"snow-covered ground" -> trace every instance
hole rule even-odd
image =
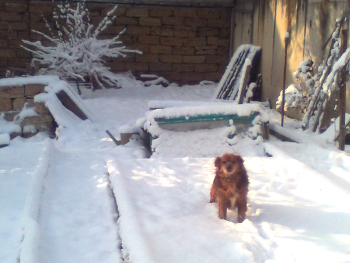
[[[215,92],[215,85],[179,87],[172,85],[166,88],[155,86],[144,87],[137,82],[124,81],[122,90],[82,90],[85,108],[93,115],[93,120],[79,121],[67,128],[60,127],[57,140],[49,140],[43,133],[27,140],[19,138],[11,141],[9,147],[0,148],[0,262],[54,263],[149,262],[350,262],[350,182],[349,154],[337,151],[335,145],[312,140],[298,144],[281,142],[272,137],[269,142],[259,143],[242,134],[238,135],[237,143],[231,146],[225,142],[221,133],[215,130],[190,132],[165,132],[158,142],[157,152],[147,159],[147,151],[138,138],[134,138],[125,146],[116,146],[104,131],[109,130],[115,137],[119,138],[119,128],[126,125],[133,127],[139,118],[144,117],[150,100],[166,101],[209,101]],[[209,203],[209,191],[214,175],[214,157],[226,152],[234,152],[243,156],[250,180],[249,193],[249,205],[247,219],[239,225],[234,212],[229,212],[227,221],[218,219],[217,204]],[[297,135],[295,122],[286,120],[286,129]],[[271,122],[279,117],[272,111]],[[303,134],[307,139],[311,134]],[[266,152],[273,157],[267,157]]]

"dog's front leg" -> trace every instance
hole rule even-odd
[[[212,185],[210,192],[210,203],[213,203],[216,199],[216,191],[214,185]]]
[[[237,219],[239,223],[242,223],[244,220],[246,216],[247,208],[247,200],[245,199],[237,199],[235,206],[236,205],[238,209],[238,217]]]
[[[220,198],[219,196],[218,200],[219,210],[219,218],[222,219],[226,219],[227,217],[227,208],[229,207],[230,203],[230,201],[229,200],[225,198]]]

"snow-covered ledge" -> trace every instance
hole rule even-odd
[[[89,119],[89,114],[85,108],[81,99],[70,87],[69,84],[61,80],[56,76],[34,76],[32,77],[21,77],[1,79],[0,82],[0,134],[8,134],[13,138],[17,136],[30,137],[39,132],[45,132],[54,133],[57,125],[67,126],[67,118],[63,117],[64,113],[71,116],[76,115],[76,120]]]

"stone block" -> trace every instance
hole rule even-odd
[[[182,55],[160,55],[160,59],[159,57],[160,62],[169,63],[182,63]]]
[[[218,49],[218,55],[227,55],[229,52],[229,47],[227,46],[219,46]]]
[[[28,125],[23,127],[22,137],[25,138],[29,138],[37,134],[38,132],[38,131],[34,125]]]
[[[31,57],[31,56],[30,52],[27,51],[23,49],[16,49],[16,57],[19,58],[25,58],[30,59]],[[30,60],[27,61],[30,62]]]
[[[171,65],[166,63],[150,63],[149,66],[149,70],[152,72],[158,71],[160,72],[167,71],[171,71]]]
[[[7,72],[7,66],[6,68],[7,64],[7,59],[0,59],[0,67],[6,67],[1,69],[2,73],[1,71],[0,76],[5,76],[6,70]]]
[[[0,20],[10,22],[18,22],[22,21],[22,17],[20,13],[14,12],[0,12]]]
[[[185,18],[183,22],[184,25],[188,26],[203,27],[207,27],[208,25],[208,20],[206,19],[202,19],[195,17],[188,17],[190,18]]]
[[[40,115],[36,116],[28,117],[23,120],[22,121],[22,127],[24,127],[28,125],[34,125],[39,131],[39,129],[41,126],[42,125],[46,125],[47,123],[51,123],[53,119],[52,118],[52,117],[48,115],[38,116]]]
[[[124,71],[125,69],[125,63],[123,62],[114,61],[110,62],[106,62],[106,66],[110,68],[112,71],[117,72]]]
[[[137,56],[136,58],[136,62],[148,62],[155,63],[159,62],[159,55],[157,54],[144,54],[140,56]]]
[[[21,112],[17,111],[7,111],[9,112],[5,112],[4,120],[5,118],[5,120],[10,122],[14,121],[15,116],[19,114]]]
[[[27,102],[26,98],[22,97],[21,98],[17,98],[13,99],[12,104],[13,110],[18,111],[20,111],[23,107],[26,102]]]
[[[230,37],[230,29],[228,28],[224,28],[220,29],[220,38],[224,38],[229,39]]]
[[[228,58],[227,56],[211,55],[207,55],[206,57],[206,61],[209,63],[214,63],[227,65],[228,63]]]
[[[216,19],[220,18],[221,14],[221,10],[217,8],[200,8],[202,9],[198,9],[198,17],[203,18],[207,18]]]
[[[150,54],[151,53],[158,54],[171,54],[172,50],[172,47],[170,46],[151,45],[149,49]]]
[[[14,140],[14,138],[19,136],[20,138],[22,135],[22,133],[14,132],[10,134],[11,141],[13,138]]]
[[[103,32],[103,34],[107,35],[111,35],[116,36],[123,30],[125,29],[125,26],[116,25],[114,26],[108,26]]]
[[[195,70],[195,64],[172,64],[172,70],[176,72],[194,72]]]
[[[142,35],[141,34],[138,38],[138,43],[143,44],[153,44],[158,45],[160,42],[160,37],[156,36]]]
[[[22,13],[22,22],[26,22],[29,23],[30,19],[30,14],[28,13]]]
[[[149,35],[151,30],[150,31],[150,27],[142,26],[127,26],[126,34],[133,35]]]
[[[125,62],[134,62],[136,61],[136,54],[127,54],[127,56],[125,57],[120,57],[119,56],[118,61]],[[137,56],[140,56],[139,53]]]
[[[206,72],[205,75],[205,79],[208,80],[214,81],[216,82],[220,81],[224,72],[220,71],[221,72]]]
[[[177,37],[189,37],[191,38],[196,37],[196,33],[195,31],[185,30],[175,30],[174,32],[174,36]]]
[[[216,37],[210,37],[210,35],[207,39],[207,43],[208,45],[221,46],[229,46],[229,39],[223,39]]]
[[[152,27],[151,30],[151,34],[154,35],[170,37],[173,37],[174,35],[174,29],[169,27]]]
[[[7,30],[8,29],[8,25],[9,23],[4,21],[0,21],[0,30]]]
[[[230,19],[226,20],[222,19],[208,19],[208,27],[219,28],[229,28],[230,26]]]
[[[0,49],[6,49],[8,47],[8,43],[7,40],[5,40],[1,39],[0,42]]]
[[[184,46],[205,46],[207,43],[206,37],[197,37],[193,38],[184,38]]]
[[[161,37],[160,40],[161,45],[178,46],[183,46],[184,40],[183,38],[169,37]]]
[[[130,25],[138,25],[138,20],[137,18],[125,17],[117,17],[117,19],[115,21],[115,25],[129,26]]]
[[[149,52],[149,49],[150,45],[148,44],[133,43],[128,45],[128,49],[132,49],[137,50],[143,52],[143,54],[137,54],[137,56],[142,56],[144,54]]]
[[[198,55],[213,55],[217,54],[217,46],[196,46],[195,49],[195,54]]]
[[[199,73],[193,74],[193,72],[183,72],[185,73],[181,73],[181,77],[182,83],[186,83],[193,84],[198,83],[203,80],[206,79],[206,73]]]
[[[147,72],[149,67],[148,68],[148,63],[132,62],[125,62],[125,69],[127,70],[131,70],[143,72]]]
[[[50,111],[48,109],[45,105],[46,104],[40,103],[34,103],[34,106],[35,110],[37,113],[38,114],[42,116],[46,115],[49,116],[51,115]]]
[[[174,11],[174,17],[197,17],[197,9],[195,8],[190,8],[182,7],[178,7],[180,8],[175,8]]]
[[[162,24],[167,25],[183,25],[184,21],[184,18],[180,17],[162,17]]]
[[[45,85],[39,84],[28,84],[30,85],[25,85],[24,90],[24,95],[27,97],[32,97],[40,93],[44,92]]]
[[[219,69],[218,68],[217,64],[211,64],[205,63],[207,64],[196,64],[195,67],[195,71],[198,72],[215,72]]]
[[[0,49],[0,58],[14,58],[16,57],[16,53],[14,49],[10,49],[9,48],[5,49]]]
[[[19,39],[29,40],[30,38],[30,32],[28,31],[19,31],[17,32],[18,38]],[[29,54],[30,54],[27,50],[26,52]]]
[[[142,26],[161,26],[161,19],[159,18],[142,17],[141,17],[139,19],[139,24]]]
[[[52,3],[48,2],[31,2],[29,6],[29,12],[32,13],[38,13],[36,14],[41,15],[43,13],[52,14],[53,10],[53,6]]]
[[[7,39],[8,38],[8,34],[7,30],[0,30],[0,39]]]
[[[10,98],[4,99],[0,98],[0,112],[2,112],[11,111],[12,109],[12,100]],[[1,90],[1,86],[0,88]]]
[[[23,58],[8,58],[7,61],[7,65],[11,67],[22,68],[27,68],[28,62],[30,62],[30,60]]]
[[[6,38],[11,39],[18,39],[18,32],[17,31],[9,30],[8,33],[8,37]]]
[[[178,47],[173,47],[172,50],[172,54],[177,55],[194,55],[194,47],[190,47],[186,46],[184,47],[180,47],[176,46]]]
[[[129,17],[147,17],[149,16],[149,12],[148,8],[133,7],[129,9],[126,12],[126,16]]]
[[[29,24],[25,22],[14,22],[9,24],[9,30],[22,31],[30,30],[29,29]]]
[[[44,21],[42,16],[41,16],[36,13],[31,13],[30,12],[29,17],[31,23],[34,22],[42,22]]]
[[[151,8],[150,9],[150,16],[153,17],[166,17],[173,16],[174,12],[174,9],[171,7],[153,7]]]
[[[24,97],[24,86],[14,86],[12,87],[0,87],[0,99],[6,99],[13,98]]]
[[[220,34],[220,30],[217,28],[200,28],[198,34],[198,36],[202,37],[205,36],[203,37],[212,36],[219,36]]]
[[[203,63],[205,62],[205,58],[207,57],[204,56],[183,56],[183,63],[192,63],[196,64]]]

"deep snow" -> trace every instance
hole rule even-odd
[[[27,140],[18,138],[10,142],[10,146],[0,149],[0,262],[15,263],[20,257],[22,263],[109,262],[191,262],[350,262],[349,194],[350,190],[344,183],[349,181],[350,175],[349,157],[323,138],[308,140],[313,134],[303,133],[305,141],[299,144],[281,142],[274,138],[266,143],[259,143],[240,133],[234,145],[219,142],[227,138],[214,130],[163,134],[156,153],[149,159],[144,158],[148,153],[136,136],[126,146],[116,146],[104,131],[108,129],[114,136],[119,137],[120,127],[134,127],[138,119],[145,116],[151,100],[166,101],[200,101],[208,103],[215,91],[216,85],[178,87],[173,84],[166,88],[159,86],[142,86],[139,82],[125,80],[122,89],[114,90],[83,91],[84,108],[94,117],[88,121],[70,120],[71,125],[58,127],[58,140],[48,140],[43,133]],[[213,179],[214,157],[225,152],[233,152],[243,155],[250,179],[248,219],[237,225],[234,212],[230,212],[227,221],[217,219],[217,205],[208,203],[210,185]],[[301,124],[287,119],[284,128],[291,133],[298,134],[296,129]],[[276,112],[269,112],[271,122],[275,125],[280,116]],[[268,158],[265,151],[274,156]]]

